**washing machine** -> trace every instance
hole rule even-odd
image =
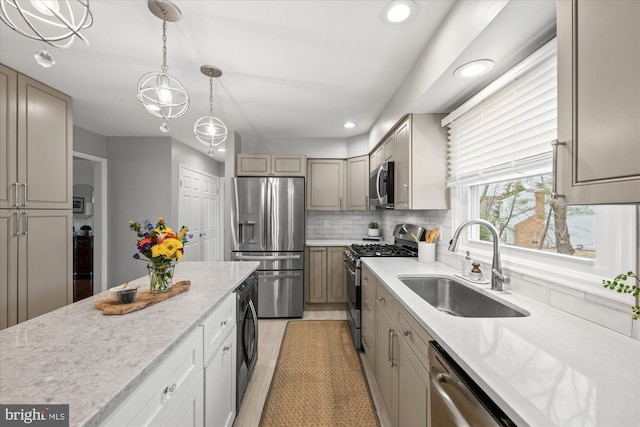
[[[236,404],[238,414],[244,395],[245,391],[256,365],[258,357],[258,315],[257,311],[258,305],[258,276],[254,271],[249,278],[236,288],[235,292],[237,295],[237,385],[236,389],[237,393]]]

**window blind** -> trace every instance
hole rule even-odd
[[[448,160],[448,186],[473,185],[551,172],[552,151],[550,143],[557,137],[557,52],[555,38],[446,117],[441,124],[449,127]]]

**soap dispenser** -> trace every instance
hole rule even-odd
[[[467,249],[465,258],[462,262],[462,270],[461,272],[463,277],[469,277],[472,267],[472,260],[470,256],[470,250],[469,252]]]

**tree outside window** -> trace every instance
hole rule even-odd
[[[547,174],[488,184],[474,186],[480,218],[487,220],[496,226],[502,243],[508,245],[585,258],[596,259],[596,213],[593,206],[563,206],[551,198],[551,174]],[[480,226],[480,241],[492,241],[491,235],[486,228]]]

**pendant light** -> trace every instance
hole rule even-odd
[[[167,22],[175,22],[181,20],[181,12],[172,2],[160,0],[148,0],[148,7],[155,16],[163,20],[163,58],[160,72],[151,72],[144,75],[138,81],[137,97],[147,111],[156,116],[165,119],[178,118],[185,114],[189,107],[190,100],[187,91],[179,81],[167,73],[168,69],[166,62],[167,51],[166,44],[166,36]]]
[[[209,114],[198,119],[194,126],[194,133],[197,139],[205,145],[212,147],[222,144],[226,140],[227,134],[227,128],[221,120],[213,115],[213,79],[221,76],[222,72],[219,68],[209,65],[203,65],[200,69],[203,74],[209,77],[210,82],[209,87]],[[212,154],[213,150],[209,152]]]
[[[93,25],[93,18],[89,8],[89,0],[0,0],[0,20],[7,24],[13,30],[22,35],[35,40],[40,40],[52,46],[60,48],[68,48],[73,42],[76,36],[87,43],[89,42],[79,32]]]

